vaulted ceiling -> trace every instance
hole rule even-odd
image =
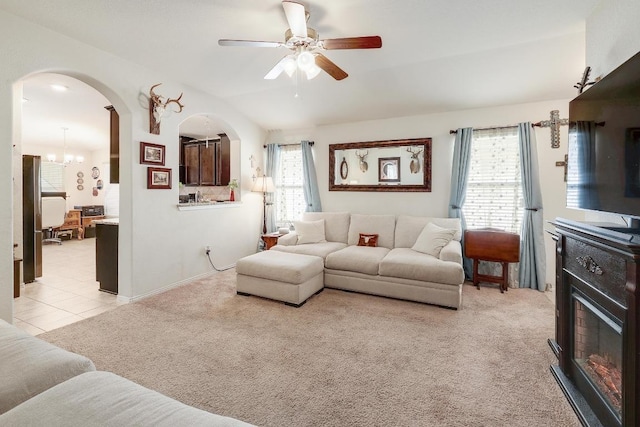
[[[382,48],[366,50],[329,50],[324,54],[350,75],[340,82],[323,73],[311,81],[297,81],[283,74],[275,80],[263,80],[264,76],[289,50],[281,48],[220,47],[217,42],[220,38],[283,41],[288,26],[280,0],[120,0],[98,1],[76,0],[2,0],[0,9],[147,67],[173,79],[221,98],[266,129],[293,129],[340,123],[574,97],[577,91],[572,87],[580,78],[584,67],[584,24],[599,0],[481,0],[303,0],[310,15],[308,26],[315,28],[321,39],[373,35],[382,36]]]

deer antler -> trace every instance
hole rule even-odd
[[[169,103],[176,103],[181,108],[175,113],[179,113],[183,110],[184,106],[184,105],[180,103],[180,101],[183,95],[183,93],[181,93],[179,97],[175,99],[168,99],[164,104],[165,108]]]
[[[155,106],[159,106],[165,109],[169,103],[175,103],[180,106],[180,110],[175,112],[177,113],[181,112],[185,106],[179,102],[184,94],[182,92],[179,97],[175,99],[168,98],[167,101],[163,102],[162,99],[163,98],[161,95],[157,95],[154,91],[154,89],[163,83],[159,83],[154,85],[150,88],[150,97]]]
[[[181,108],[175,113],[179,113],[183,110],[184,106],[180,101],[183,95],[182,92],[178,98],[172,99],[170,98],[163,102],[163,97],[154,92],[155,88],[161,85],[161,83],[151,86],[149,93],[150,133],[155,134],[159,134],[160,130],[160,122],[168,104],[175,103]]]
[[[413,151],[411,146],[405,150],[412,154],[411,155],[412,158],[417,158],[417,157],[423,150],[424,149],[420,149],[417,151]]]

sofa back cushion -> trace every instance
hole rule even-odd
[[[415,244],[418,237],[422,232],[424,228],[428,223],[432,223],[442,228],[456,230],[452,240],[461,241],[462,235],[461,223],[459,218],[438,218],[401,215],[397,218],[395,233],[395,248],[410,248]]]
[[[348,236],[350,220],[350,213],[346,212],[303,212],[303,220],[308,221],[314,221],[324,219],[325,223],[324,226],[326,242],[335,242],[348,243]]]
[[[352,214],[348,234],[348,245],[357,245],[359,241],[360,233],[365,234],[378,234],[377,246],[391,249],[394,247],[395,217],[392,215],[378,215]]]

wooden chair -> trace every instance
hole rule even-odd
[[[511,262],[519,262],[520,236],[515,233],[511,233],[496,229],[486,228],[487,229],[467,230],[464,233],[464,242],[465,256],[469,258],[473,259],[473,284],[480,290],[479,282],[499,283],[501,294],[508,289],[508,264]],[[500,263],[502,266],[502,276],[497,276],[487,275],[478,273],[478,265],[480,260]]]

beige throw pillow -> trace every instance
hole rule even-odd
[[[432,223],[428,223],[423,229],[412,248],[414,250],[423,253],[431,255],[435,257],[439,257],[442,248],[448,244],[453,238],[457,230],[446,229],[438,226]]]
[[[325,223],[324,218],[320,220],[312,221],[293,221],[293,225],[298,235],[297,245],[304,244],[326,242],[325,233]]]

